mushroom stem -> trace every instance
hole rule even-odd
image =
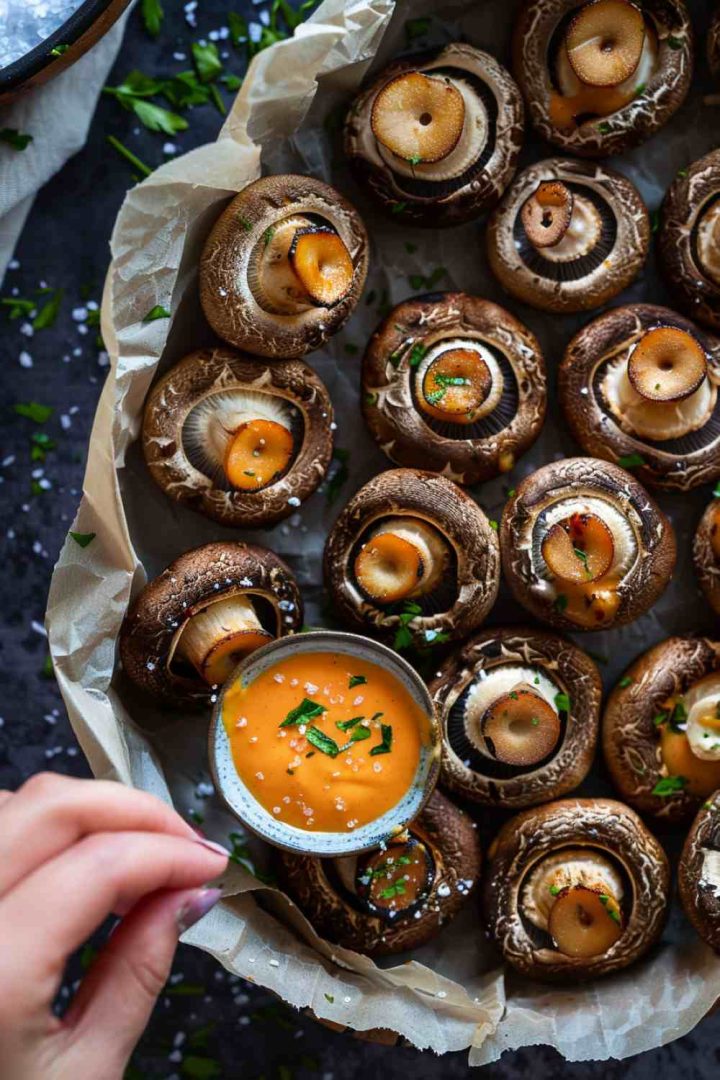
[[[355,575],[363,591],[375,601],[384,604],[421,597],[434,589],[441,579],[448,562],[447,544],[434,527],[416,518],[399,517],[388,519],[382,523],[362,547],[355,560]]]
[[[548,930],[557,949],[567,956],[585,958],[602,955],[612,947],[622,934],[623,928],[622,912],[616,898],[611,893],[579,884],[564,889],[557,896],[551,909],[548,921]]]
[[[465,118],[464,97],[449,78],[410,71],[397,76],[384,86],[376,96],[371,113],[371,127],[376,140],[397,157],[414,164],[429,164],[443,160],[454,150],[462,134]]]
[[[706,378],[708,369],[706,353],[698,340],[686,331],[670,326],[660,326],[647,331],[636,344],[628,359],[627,374],[633,389],[648,402],[664,403],[682,401],[697,391]]]
[[[617,87],[636,71],[642,55],[646,33],[645,21],[642,11],[628,0],[591,0],[576,11],[568,26],[565,38],[565,46],[570,64],[578,79],[586,85],[600,88]]]
[[[612,565],[614,556],[614,539],[611,531],[602,519],[595,514],[576,512],[552,525],[542,543],[541,553],[550,572],[562,582],[579,585],[596,582],[605,575]]]
[[[537,250],[553,246],[559,243],[568,230],[573,212],[573,193],[560,181],[544,181],[539,184],[535,191],[525,202],[521,211],[521,220],[529,241]]]
[[[267,419],[257,419],[243,423],[233,432],[226,449],[223,465],[228,482],[235,488],[248,491],[256,491],[266,487],[286,471],[291,460],[293,451],[293,438],[291,432],[281,424]]]
[[[248,283],[259,305],[268,312],[287,315],[299,314],[313,307],[333,307],[347,296],[351,288],[354,274],[353,262],[345,244],[335,230],[327,225],[319,225],[301,214],[280,220],[268,228],[255,246],[248,265]]]
[[[571,263],[588,255],[600,241],[603,233],[603,220],[600,212],[591,200],[580,194],[574,194],[572,198],[569,220],[558,239],[552,243],[539,246],[528,232],[528,238],[535,248],[542,254],[543,258],[554,263]]]
[[[211,686],[219,685],[226,681],[239,661],[256,649],[272,640],[272,635],[262,627],[249,596],[238,593],[213,602],[189,618],[182,630],[177,645],[177,653],[193,665],[203,679]]]
[[[481,722],[481,732],[491,756],[508,765],[525,766],[535,764],[546,758],[556,746],[560,733],[560,721],[558,713],[543,696],[535,692],[532,686],[525,683],[518,683],[511,690],[497,698],[487,710]]]
[[[385,848],[377,850],[358,862],[355,885],[359,897],[375,908],[389,915],[395,915],[413,906],[426,896],[432,884],[433,871],[431,858],[424,844],[410,837],[406,842],[393,844]]]
[[[442,352],[427,367],[421,382],[418,400],[422,410],[434,418],[464,424],[471,424],[493,390],[493,376],[487,363],[479,351],[468,348],[451,348]]]

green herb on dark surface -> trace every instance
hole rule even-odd
[[[367,678],[363,675],[352,675],[349,679],[348,688],[351,689],[359,685],[363,685],[367,683]]]
[[[30,437],[31,445],[31,460],[35,462],[40,462],[45,461],[47,453],[56,448],[56,443],[44,432],[33,432]]]
[[[561,891],[560,887],[553,885],[549,886],[549,891],[552,896],[557,896]]]
[[[95,538],[97,533],[83,533],[72,531],[70,531],[68,535],[82,548],[87,548]]]
[[[415,290],[423,289],[430,291],[438,284],[447,273],[446,267],[436,267],[430,275],[426,276],[418,274],[409,275],[408,280],[411,287]]]
[[[210,84],[209,88],[210,92],[210,96],[217,109],[223,116],[227,114],[227,109],[223,101],[219,91],[215,84]]]
[[[188,809],[188,816],[194,825],[201,826],[204,822],[204,816],[193,808]]]
[[[405,201],[398,201],[391,204],[391,213],[396,214],[402,213],[406,209],[409,204]]]
[[[24,299],[17,297],[5,297],[0,299],[0,306],[8,308],[8,316],[11,321],[21,317],[31,317],[36,310],[36,301]]]
[[[86,943],[81,950],[79,958],[80,965],[83,971],[87,971],[92,965],[98,954],[98,949],[90,943]]]
[[[45,658],[40,673],[41,677],[45,679],[54,678],[55,674],[51,655],[49,653]]]
[[[160,305],[154,305],[147,313],[142,320],[143,323],[147,323],[171,317],[171,313],[164,307]]]
[[[414,166],[420,163],[422,159],[421,155],[415,154],[408,158],[407,160],[410,165]]]
[[[338,744],[331,738],[319,729],[311,725],[305,732],[305,736],[308,742],[321,752],[333,758],[337,756],[340,751]]]
[[[426,352],[426,348],[420,343],[415,343],[412,348],[409,357],[409,365],[411,368],[415,368],[419,366]]]
[[[430,19],[426,17],[422,18],[418,18],[410,19],[405,22],[405,33],[408,44],[415,42],[419,38],[426,36],[430,26]]]
[[[326,711],[324,706],[306,697],[302,700],[300,704],[288,712],[284,720],[281,722],[280,727],[285,727],[298,725],[306,722],[319,716]]]
[[[50,51],[50,56],[55,57],[59,57],[63,55],[67,52],[69,48],[69,44],[62,43],[53,47]]]
[[[399,627],[395,634],[393,646],[398,651],[411,646],[413,642],[413,636],[408,627],[410,622],[417,616],[422,614],[422,608],[417,604],[411,601],[406,601],[403,606],[403,611],[398,615]]]
[[[381,743],[371,748],[369,752],[371,757],[391,752],[393,734],[391,725],[385,724],[381,724],[381,731],[382,739]]]
[[[562,612],[567,608],[568,604],[568,599],[566,595],[562,594],[558,594],[554,601],[553,605],[557,611]]]
[[[332,1004],[335,1000],[334,996],[330,994],[324,992],[324,996],[327,1001]]]
[[[133,111],[142,124],[151,131],[164,133],[168,135],[173,135],[188,129],[188,122],[180,115],[148,101],[142,99],[132,100],[131,106]]]
[[[187,1055],[183,1059],[180,1065],[180,1069],[181,1075],[189,1080],[214,1080],[223,1076],[223,1069],[221,1064],[216,1059],[194,1055]]]
[[[49,298],[42,306],[33,320],[32,325],[35,330],[40,330],[49,328],[55,323],[60,307],[63,295],[63,289],[58,289],[54,290],[50,290],[51,294]]]
[[[348,355],[353,356],[357,355],[359,351],[358,346],[349,342],[344,345],[344,350]]]
[[[683,48],[683,40],[673,35],[671,35],[666,38],[666,43],[669,48],[673,50],[679,50]]]
[[[668,715],[665,711],[657,714],[653,718],[653,722],[654,726],[658,727],[665,723],[668,719]]]
[[[26,149],[29,143],[33,141],[33,136],[27,133],[23,133],[16,129],[7,127],[0,129],[0,141],[8,145],[16,151],[22,151]]]
[[[344,732],[349,730],[365,718],[362,714],[344,721],[336,721],[335,726],[340,730]]]
[[[640,467],[646,464],[645,458],[640,453],[632,453],[627,455],[621,456],[618,460],[617,464],[621,467],[629,470]]]
[[[243,81],[240,77],[231,73],[226,73],[221,75],[219,81],[226,87],[228,91],[234,92],[240,89]]]
[[[637,98],[641,96],[644,92],[647,84],[644,82],[637,86],[634,92],[634,97]]]
[[[145,29],[151,37],[156,37],[159,35],[164,16],[162,5],[160,0],[141,0],[140,7],[141,15]]]
[[[559,712],[570,713],[570,699],[567,693],[563,692],[559,692],[555,695],[554,702]]]
[[[200,996],[206,994],[206,988],[203,984],[179,982],[165,988],[164,993],[170,996],[185,997]]]
[[[27,403],[17,403],[13,407],[15,413],[31,420],[38,424],[42,424],[46,422],[54,412],[53,407],[40,404],[36,402],[31,402]]]
[[[633,679],[627,675],[619,680],[618,686],[623,689],[628,687],[633,683]]]
[[[214,81],[222,72],[222,64],[217,47],[214,42],[210,41],[203,44],[196,42],[191,43],[191,50],[194,64],[199,78],[202,83],[208,83]]]
[[[334,448],[332,456],[332,462],[324,488],[327,505],[332,505],[349,477],[348,463],[350,458],[350,451],[342,448]]]
[[[497,532],[499,528],[499,524],[497,520],[493,519],[488,519],[488,523],[491,528],[492,529]]]
[[[661,217],[661,213],[659,208],[656,208],[651,214],[650,218],[651,224],[651,230],[652,234],[657,233],[660,227]]]
[[[668,797],[682,792],[685,788],[688,782],[686,777],[674,775],[672,776],[662,777],[655,785],[652,790],[651,794],[662,797]]]
[[[119,154],[123,157],[143,176],[150,176],[153,170],[146,165],[131,151],[126,147],[114,135],[107,135],[106,140],[116,151]]]
[[[263,236],[263,242],[266,247],[269,245],[275,233],[275,228],[271,226],[264,231]]]
[[[606,122],[602,122],[596,125],[598,130],[601,134],[608,134],[611,130],[610,124]]]
[[[685,726],[687,722],[688,716],[687,710],[683,699],[678,699],[675,703],[669,718],[670,727],[677,732],[685,730]]]
[[[686,178],[688,174],[688,172],[687,168],[682,168],[677,171],[677,176],[680,178]]]
[[[406,892],[406,886],[404,878],[400,878],[395,882],[383,889],[377,896],[381,899],[392,899],[398,896],[404,895]]]

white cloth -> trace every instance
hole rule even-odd
[[[84,146],[99,95],[119,50],[128,16],[129,8],[104,37],[72,66],[50,81],[20,97],[17,101],[0,109],[0,129],[11,128],[33,135],[33,140],[24,151],[18,151],[0,142],[0,285],[37,191],[62,167],[69,158]]]

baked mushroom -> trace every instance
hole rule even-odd
[[[490,302],[461,293],[431,294],[411,299],[394,308],[372,336],[364,357],[362,371],[363,409],[366,422],[381,449],[395,464],[433,469],[462,484],[474,484],[510,470],[540,434],[546,407],[546,380],[544,359],[534,334],[506,310]]]
[[[716,496],[706,509],[700,521],[694,537],[693,546],[693,559],[696,576],[707,600],[715,613],[720,615],[720,497]]]
[[[405,833],[362,855],[323,859],[279,850],[279,877],[285,891],[292,897],[321,936],[334,943],[362,953],[378,956],[414,949],[426,944],[456,915],[476,885],[481,869],[481,852],[476,826],[469,817],[436,789],[420,815],[412,822]]]
[[[665,922],[669,889],[669,866],[664,851],[632,810],[613,799],[564,799],[522,812],[506,823],[490,847],[483,890],[486,920],[506,960],[524,975],[548,981],[580,981],[611,974],[635,962],[659,939]]]
[[[708,62],[712,76],[716,82],[720,82],[720,7],[717,7],[713,16],[708,30],[706,48]]]
[[[715,791],[699,810],[686,839],[678,867],[678,880],[680,897],[685,913],[701,938],[716,951],[720,952],[720,791]]]
[[[569,343],[559,370],[558,388],[561,404],[573,435],[587,453],[602,457],[631,469],[642,481],[664,489],[686,490],[720,477],[720,410],[718,406],[718,385],[720,381],[720,341],[697,328],[693,323],[667,308],[645,304],[632,304],[609,310],[583,327]]]
[[[300,360],[282,360],[269,363],[221,347],[193,352],[172,368],[152,389],[145,406],[143,426],[143,450],[152,477],[169,497],[227,526],[268,526],[293,513],[321,482],[331,461],[333,410],[326,388],[314,371]]]
[[[268,358],[298,357],[320,347],[351,315],[363,290],[368,264],[368,235],[356,210],[333,188],[312,176],[276,175],[262,178],[246,186],[226,207],[209,234],[200,259],[199,282],[201,304],[212,329],[231,345]]]
[[[720,331],[720,150],[714,150],[681,171],[670,186],[663,200],[659,238],[660,267],[679,306],[694,318],[711,329]]]
[[[437,51],[396,59],[357,95],[349,110],[344,133],[345,151],[356,177],[394,218],[434,227],[452,225],[470,219],[497,201],[512,177],[522,143],[524,111],[521,95],[510,74],[489,54],[464,43],[453,43]]]
[[[544,631],[514,627],[481,631],[445,660],[429,687],[443,730],[442,784],[458,795],[484,805],[511,808],[529,806],[565,795],[581,783],[592,765],[598,731],[603,684],[594,661],[569,641]]]
[[[527,0],[515,24],[513,44],[513,72],[525,99],[533,123],[541,136],[565,151],[585,157],[603,157],[622,152],[646,139],[668,121],[685,99],[691,81],[693,50],[691,22],[683,0],[646,0],[641,6],[627,0],[593,0],[580,4],[575,0]]]
[[[494,604],[499,585],[500,563],[497,535],[482,510],[464,491],[446,477],[418,470],[398,469],[378,474],[354,495],[338,517],[328,537],[324,557],[324,577],[339,619],[361,629],[370,629],[393,642],[395,648],[423,648],[466,636],[480,625]]]
[[[505,505],[500,528],[500,543],[504,575],[516,599],[536,617],[566,630],[603,630],[628,623],[652,607],[669,582],[675,562],[675,539],[670,522],[635,478],[619,467],[591,458],[574,458],[548,464],[524,479]]]
[[[129,679],[142,690],[165,704],[180,706],[206,706],[213,699],[214,691],[227,679],[242,658],[277,637],[297,632],[302,625],[302,602],[297,584],[291,570],[272,552],[259,546],[233,541],[209,543],[180,555],[157,577],[147,583],[133,601],[121,627],[118,645],[122,666]]]
[[[638,274],[647,256],[650,239],[650,225],[647,209],[636,187],[619,173],[601,164],[555,157],[530,166],[515,179],[490,217],[486,234],[488,258],[493,273],[511,296],[542,310],[565,313],[599,307],[626,288]]]
[[[674,821],[686,820],[708,796],[720,786],[720,643],[705,638],[671,637],[648,650],[630,666],[609,697],[602,720],[602,747],[614,783],[623,798],[641,812]]]

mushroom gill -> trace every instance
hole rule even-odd
[[[637,341],[608,364],[600,385],[600,391],[609,410],[625,432],[657,442],[680,438],[703,427],[713,415],[717,399],[717,384],[710,374],[706,353],[699,341],[687,331],[671,326],[658,326],[645,331]]]
[[[517,664],[504,664],[482,672],[482,677],[475,680],[453,710],[448,727],[448,737],[451,747],[461,759],[484,769],[488,764],[478,759],[477,754],[509,767],[524,768],[537,765],[548,757],[559,745],[562,730],[557,687],[540,668]]]
[[[294,456],[293,411],[288,402],[278,395],[241,390],[206,396],[188,415],[183,432],[183,438],[188,456],[199,469],[215,480],[221,480],[230,487],[249,492],[261,491],[284,475],[291,464]]]
[[[352,257],[337,231],[326,222],[319,223],[305,215],[294,215],[282,219],[267,228],[252,250],[248,266],[248,284],[259,306],[268,312],[288,316],[298,315],[313,308],[332,308],[347,296],[352,286],[354,271]]]
[[[242,593],[235,593],[212,602],[191,616],[181,629],[177,642],[175,652],[194,667],[203,680],[211,686],[218,686],[225,682],[242,658],[272,640],[272,635],[263,628],[250,598]]]
[[[470,425],[486,417],[496,409],[503,397],[505,382],[502,370],[493,352],[479,340],[468,338],[446,338],[435,342],[424,353],[414,375],[414,396],[422,412],[431,419],[451,424]]]
[[[450,563],[450,553],[446,541],[433,526],[417,518],[405,515],[386,519],[373,529],[356,554],[354,562],[354,575],[362,591],[375,602],[382,605],[414,600],[428,595],[440,584]]]

